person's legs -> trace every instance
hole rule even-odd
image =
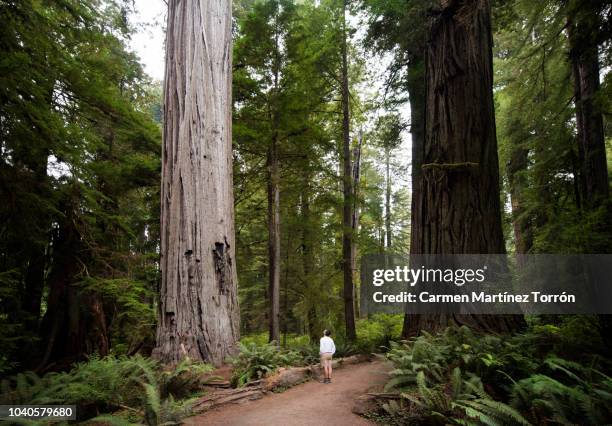
[[[320,361],[324,376],[323,378],[324,380],[327,379],[327,362],[323,355],[321,355]]]
[[[324,382],[328,382],[331,378],[331,356],[328,354],[322,354],[321,359],[321,364],[323,369],[324,377]]]

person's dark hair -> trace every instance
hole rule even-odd
[[[330,336],[331,334],[331,332],[330,331],[326,329],[327,330],[324,330],[323,334],[326,336]]]

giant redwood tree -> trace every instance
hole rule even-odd
[[[238,338],[239,328],[239,313],[237,301],[237,283],[234,256],[234,218],[232,174],[231,107],[231,0],[169,0],[168,9],[164,95],[164,119],[162,164],[161,211],[161,271],[162,277],[156,347],[153,355],[165,363],[175,363],[186,357],[220,364],[232,350]]]
[[[411,253],[436,254],[477,254],[505,252],[501,221],[498,160],[492,88],[493,83],[491,17],[489,0],[447,0],[440,2],[429,23],[427,45],[425,51],[426,73],[425,122],[425,138],[421,153],[417,156],[421,162],[421,186],[415,206],[420,212],[419,221],[412,223]],[[508,330],[521,320],[511,316],[441,314],[437,315],[408,315],[403,334],[413,334],[423,330],[435,331],[451,324],[465,324],[478,329],[495,331]]]

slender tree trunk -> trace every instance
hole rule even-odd
[[[524,207],[524,192],[527,186],[526,178],[524,174],[527,169],[529,150],[523,147],[516,140],[512,149],[510,161],[507,170],[511,201],[513,230],[515,239],[515,249],[518,256],[519,264],[522,264],[524,259],[522,255],[528,253],[531,248],[533,242],[533,238],[531,232],[531,226],[529,218],[526,214]]]
[[[313,295],[316,291],[313,284],[313,276],[315,260],[314,257],[310,206],[311,200],[311,193],[309,185],[310,179],[309,175],[305,173],[304,180],[304,185],[301,197],[302,227],[302,242],[303,256],[302,256],[306,298],[309,300],[313,299]],[[312,302],[307,312],[307,325],[308,333],[311,343],[316,343],[320,335],[321,330],[317,330],[318,323],[316,307]]]
[[[268,153],[268,245],[269,271],[269,286],[268,290],[269,298],[269,341],[272,342],[280,343],[280,200],[279,179],[280,181],[276,134],[271,143]]]
[[[219,364],[234,351],[239,334],[239,315],[236,283],[232,170],[231,105],[231,1],[207,0],[169,0],[166,43],[166,70],[164,86],[164,140],[162,156],[161,219],[161,288],[156,347],[152,354],[164,363],[175,364],[186,357]]]
[[[346,338],[350,341],[354,341],[356,337],[354,305],[354,285],[353,280],[352,261],[354,239],[352,223],[353,190],[352,185],[352,168],[350,138],[349,84],[348,69],[348,55],[346,19],[346,0],[343,0],[342,19],[342,40],[341,53],[342,57],[341,80],[342,112],[343,170],[343,194],[344,198],[343,213],[343,290]]]
[[[287,334],[289,330],[289,325],[290,321],[289,314],[289,288],[290,282],[289,278],[290,268],[291,263],[290,260],[290,255],[292,252],[292,234],[289,232],[287,232],[285,244],[285,279],[284,277],[285,286],[283,296],[283,335],[282,346],[286,348],[287,340]],[[296,208],[289,212],[290,216],[297,215],[297,208]]]
[[[385,148],[385,156],[386,178],[385,203],[385,218],[386,240],[386,247],[387,249],[391,248],[392,243],[391,224],[391,189],[390,162],[391,153],[389,148]]]
[[[584,202],[585,206],[596,207],[609,197],[609,187],[602,113],[597,104],[596,97],[600,87],[600,68],[598,54],[597,34],[599,25],[598,12],[599,2],[587,1],[579,3],[578,7],[570,12],[567,25],[573,76],[576,112],[577,135],[581,165],[581,184]]]
[[[358,144],[352,155],[353,161],[353,195],[352,218],[352,229],[354,238],[357,238],[359,231],[360,208],[359,195],[361,156],[361,152],[363,140],[362,132],[360,130]],[[359,271],[357,265],[357,243],[354,239],[352,246],[352,260],[353,290],[355,317],[359,319],[360,313],[358,289],[355,284],[359,275]]]
[[[499,192],[499,176],[492,89],[492,41],[490,23],[490,5],[488,0],[449,0],[431,21],[426,52],[426,104],[425,141],[423,153],[421,198],[423,217],[420,245],[410,249],[414,253],[455,254],[504,253]],[[491,331],[507,331],[520,324],[523,317],[508,316],[443,314],[439,315],[409,315],[405,324],[406,334],[417,333],[421,330],[436,331],[451,324],[465,324],[477,329]]]

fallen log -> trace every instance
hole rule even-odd
[[[262,385],[255,387],[249,387],[233,389],[224,389],[207,395],[201,398],[193,405],[192,409],[195,414],[228,404],[233,403],[239,403],[262,398],[266,392]]]

